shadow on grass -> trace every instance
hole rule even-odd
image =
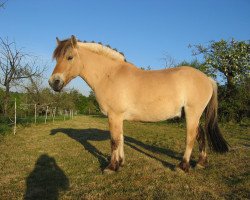
[[[100,164],[100,167],[102,171],[108,164],[108,160],[105,155],[89,142],[90,141],[102,141],[110,139],[110,132],[106,130],[94,129],[80,129],[64,128],[61,128],[57,129],[52,129],[50,135],[54,135],[58,133],[63,133],[67,135],[71,138],[82,144],[84,148],[97,158]],[[180,161],[182,158],[180,154],[169,149],[167,149],[159,147],[152,145],[146,144],[134,138],[128,136],[124,136],[124,143],[131,148],[149,157],[161,162],[164,166],[169,168],[174,171],[175,165],[161,159],[154,155],[155,153],[158,154],[164,154],[170,157]],[[147,150],[148,152],[144,151]],[[147,153],[150,152],[152,153]]]
[[[96,129],[80,129],[65,128],[57,129],[52,129],[50,135],[54,135],[61,132],[65,134],[71,138],[82,144],[84,148],[88,151],[99,160],[100,167],[102,171],[108,164],[108,160],[107,160],[105,155],[89,142],[90,141],[101,141],[108,140],[110,137],[109,131],[107,131]]]
[[[59,190],[67,190],[69,186],[69,181],[67,177],[57,164],[54,158],[47,155],[48,154],[42,154],[38,159],[33,170],[27,178],[26,181],[26,191],[24,196],[24,200],[52,199],[55,200],[59,198]]]

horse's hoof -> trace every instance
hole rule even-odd
[[[182,172],[188,173],[189,172],[190,164],[188,162],[182,161],[181,162],[176,168],[177,171],[178,169],[184,171]]]
[[[103,171],[104,174],[113,174],[115,172],[119,171],[119,163],[117,162],[115,163],[110,163]]]

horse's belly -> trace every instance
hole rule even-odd
[[[152,107],[150,106],[146,106],[139,108],[141,109],[136,108],[125,113],[125,118],[126,120],[145,121],[153,122],[166,120],[169,119],[176,117],[180,117],[181,116],[181,112],[182,106],[180,105],[178,106],[156,106]]]

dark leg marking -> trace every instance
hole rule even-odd
[[[111,150],[112,152],[118,149],[118,148],[120,141],[118,140],[111,139]]]
[[[198,132],[197,137],[197,141],[199,145],[199,151],[202,152],[200,151],[205,151],[205,144],[206,146],[205,141],[205,133],[201,125],[200,124],[197,130]]]
[[[117,140],[111,139],[111,154],[112,152],[110,164],[104,169],[104,172],[108,172],[109,173],[113,171],[117,171],[119,170],[120,162],[118,159],[118,155],[117,152],[114,151],[117,151],[120,141],[121,140]],[[116,154],[117,154],[117,155],[113,155]]]

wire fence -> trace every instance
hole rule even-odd
[[[50,105],[30,104],[20,103],[22,104],[17,105],[17,102],[15,98],[14,102],[14,106],[11,111],[9,115],[11,117],[0,116],[0,133],[5,131],[10,128],[13,128],[13,134],[15,135],[17,131],[17,125],[39,124],[43,123],[46,124],[50,122],[54,123],[55,121],[59,121],[73,119],[76,114],[77,116],[77,112],[72,109],[65,109],[59,108],[55,106]]]

